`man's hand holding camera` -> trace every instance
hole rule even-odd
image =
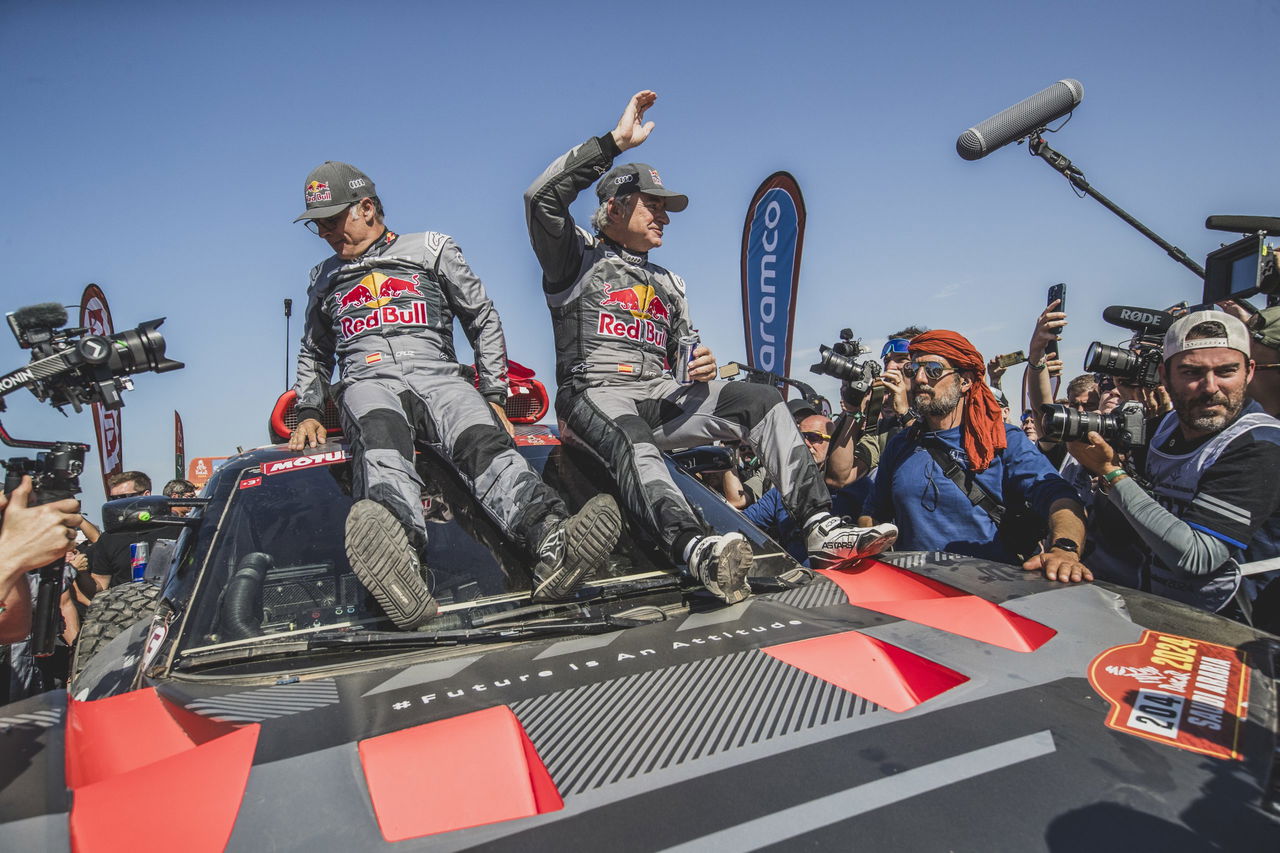
[[[12,642],[22,639],[30,630],[29,589],[23,577],[26,572],[40,568],[64,557],[82,521],[77,499],[66,499],[36,506],[28,506],[32,490],[31,477],[25,476],[8,498],[0,496],[0,511],[3,515],[3,523],[0,527],[0,602],[5,608],[0,614],[0,642]]]

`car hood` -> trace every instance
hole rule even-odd
[[[1277,739],[1270,639],[1234,623],[1104,584],[1056,586],[1007,566],[943,555],[905,555],[827,572],[800,588],[617,632],[468,648],[370,665],[369,670],[256,686],[176,679],[90,702],[51,693],[1,710],[0,840],[6,848],[169,844],[185,849],[417,850],[614,848],[619,849],[848,849],[853,839],[903,849],[1080,849],[1090,845],[1275,847],[1279,825],[1268,809]]]

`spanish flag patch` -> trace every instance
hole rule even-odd
[[[380,353],[372,353],[367,355],[365,360],[367,364],[373,364],[381,362],[383,359],[383,355]]]

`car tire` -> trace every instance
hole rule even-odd
[[[72,660],[70,681],[72,685],[92,658],[126,628],[140,620],[150,617],[157,605],[160,589],[159,584],[151,582],[135,582],[120,585],[98,593],[92,600],[85,614],[77,640]]]

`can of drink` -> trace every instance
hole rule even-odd
[[[145,542],[138,542],[130,545],[132,579],[135,581],[143,580],[145,576],[149,557],[149,544]]]
[[[686,385],[693,383],[689,375],[689,365],[694,359],[693,353],[700,345],[700,337],[696,331],[690,334],[681,336],[677,339],[678,346],[677,361],[673,369],[674,378],[679,384]]]

